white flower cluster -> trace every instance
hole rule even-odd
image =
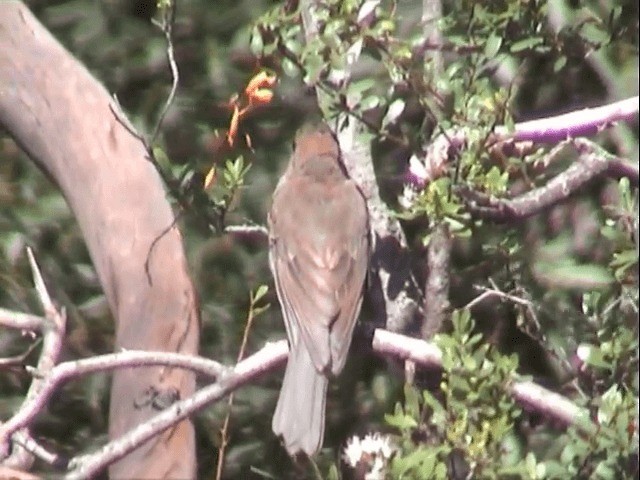
[[[395,450],[390,437],[377,433],[372,434],[368,434],[363,438],[355,436],[348,440],[347,444],[344,450],[342,458],[351,467],[360,469],[364,467],[364,480],[384,480],[389,462]]]

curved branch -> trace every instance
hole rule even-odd
[[[529,141],[537,143],[556,143],[569,138],[584,136],[593,136],[609,124],[619,121],[632,121],[638,115],[639,105],[639,96],[629,98],[598,107],[578,110],[556,116],[517,123],[513,133],[509,133],[505,127],[498,128],[494,134],[501,139],[511,139],[518,142]]]
[[[116,344],[117,348],[173,351],[195,354],[198,346],[199,314],[179,231],[173,227],[157,244],[150,261],[151,286],[145,274],[144,265],[151,244],[174,219],[158,173],[147,159],[144,145],[121,124],[112,112],[117,107],[104,87],[52,37],[20,1],[3,1],[0,10],[0,123],[23,149],[59,186],[77,219],[116,323]],[[129,369],[119,371],[114,375],[110,408],[110,436],[115,439],[135,425],[145,422],[154,412],[152,406],[138,407],[134,399],[142,397],[149,388],[179,392],[183,398],[191,395],[196,387],[193,373],[178,369],[147,367],[143,373]],[[111,477],[143,478],[194,477],[196,468],[194,430],[189,421],[178,424],[163,435],[144,445],[111,468]]]
[[[471,190],[466,187],[458,187],[457,191],[465,201],[468,209],[474,216],[500,222],[509,221],[520,221],[538,213],[549,207],[567,199],[586,184],[601,175],[610,175],[616,177],[627,176],[634,185],[638,186],[638,167],[625,160],[610,154],[597,145],[585,139],[575,139],[570,142],[579,150],[579,159],[563,172],[548,181],[546,185],[522,194],[512,199],[491,197],[483,193]]]

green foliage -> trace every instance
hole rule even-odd
[[[251,165],[245,165],[243,156],[238,156],[234,161],[227,160],[224,165],[221,181],[212,188],[209,195],[217,209],[221,224],[224,224],[224,218],[231,207],[237,192],[244,186],[246,176],[251,166]]]
[[[612,386],[601,397],[595,406],[595,417],[598,423],[597,434],[587,437],[572,426],[557,442],[563,444],[559,457],[544,463],[544,478],[590,478],[606,480],[636,478],[633,473],[634,465],[637,461],[638,443],[637,427],[638,423],[638,402],[636,396]]]
[[[534,457],[513,458],[506,455],[506,444],[514,441],[514,422],[520,414],[509,393],[509,386],[513,380],[518,362],[514,355],[506,356],[482,341],[482,336],[473,331],[474,324],[467,310],[453,312],[451,334],[436,335],[435,341],[442,350],[443,377],[440,386],[441,393],[434,394],[428,391],[418,392],[413,386],[405,385],[404,405],[397,404],[394,414],[385,416],[386,422],[400,432],[397,441],[399,452],[392,461],[391,478],[406,479],[443,479],[465,470],[467,478],[534,478],[538,468]]]
[[[589,434],[574,425],[555,440],[561,448],[549,450],[539,456],[522,448],[516,425],[523,413],[510,398],[509,387],[518,377],[516,370],[518,362],[516,356],[504,356],[483,342],[481,336],[475,333],[469,311],[456,311],[452,318],[453,328],[450,334],[437,336],[435,340],[443,351],[443,375],[439,393],[420,392],[413,386],[405,385],[403,405],[397,403],[394,413],[384,416],[388,425],[399,431],[395,441],[398,451],[391,464],[390,479],[445,479],[457,474],[469,478],[512,479],[516,478],[529,479],[596,478],[600,479],[633,478],[633,464],[637,459],[638,444],[637,381],[633,393],[612,384],[598,397],[588,402],[593,409],[598,428]],[[623,359],[637,351],[637,337],[628,335],[617,343],[618,347],[609,358]],[[615,365],[591,349],[587,364],[600,370],[615,371]]]
[[[261,314],[270,308],[270,304],[258,305],[261,300],[267,295],[269,289],[267,285],[261,285],[254,291],[256,292],[250,291],[250,308],[248,316],[253,319]]]
[[[614,243],[614,252],[609,267],[613,269],[615,279],[623,285],[632,286],[634,274],[637,280],[638,260],[638,190],[632,191],[628,178],[622,178],[618,184],[620,201],[618,206],[612,205],[605,209],[608,216],[600,232],[603,236]],[[628,293],[633,294],[633,289],[627,289]]]

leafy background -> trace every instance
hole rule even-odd
[[[178,180],[191,206],[182,212],[181,225],[193,277],[200,295],[203,320],[201,355],[234,364],[249,308],[249,292],[271,282],[263,240],[216,234],[208,225],[200,195],[188,196],[201,185],[208,168],[240,155],[251,165],[225,219],[228,224],[265,223],[270,195],[289,155],[291,137],[315,104],[296,70],[268,43],[280,34],[294,53],[301,50],[299,32],[280,14],[278,2],[237,0],[179,2],[174,37],[181,85],[158,138],[159,157]],[[597,400],[613,384],[637,397],[637,255],[630,218],[637,217],[637,191],[610,181],[598,181],[568,201],[520,225],[483,225],[454,242],[451,296],[453,307],[462,307],[477,295],[472,286],[492,277],[503,290],[513,290],[532,302],[530,310],[495,300],[473,310],[477,330],[503,354],[517,354],[523,372],[558,390],[568,387],[577,345],[588,342],[601,362],[601,369],[578,378],[582,392]],[[445,58],[449,108],[442,107],[441,121],[474,125],[472,106],[500,94],[501,77],[522,79],[511,92],[510,115],[519,121],[638,95],[638,4],[633,1],[472,2],[452,0],[443,2],[447,41],[483,45],[479,60],[449,52]],[[0,306],[24,312],[39,312],[26,260],[25,245],[32,245],[57,299],[69,312],[69,327],[63,360],[110,352],[114,341],[112,320],[78,228],[60,193],[6,136],[0,138]],[[171,86],[164,37],[150,21],[156,14],[155,1],[102,0],[34,1],[27,2],[41,22],[116,95],[138,130],[150,133]],[[347,435],[394,428],[383,419],[404,398],[399,367],[372,356],[359,341],[342,377],[332,384],[328,401],[326,447],[319,461],[324,472],[335,461]],[[236,393],[224,478],[282,478],[292,467],[269,429],[282,373],[273,374]],[[43,443],[69,455],[98,446],[106,440],[109,377],[100,374],[65,386],[38,419],[34,432]],[[274,102],[255,111],[241,125],[241,134],[251,137],[252,150],[245,145],[233,153],[224,151],[221,140],[230,118],[229,100],[264,65],[281,73]],[[373,122],[382,120],[387,106],[400,97],[408,105],[399,121],[385,127],[387,132],[407,139],[410,146],[423,139],[424,114],[419,105],[425,93],[418,88],[405,95],[396,88],[386,88],[384,69],[369,65],[359,79],[374,79],[368,113]],[[411,148],[379,138],[373,142],[374,163],[383,198],[395,209]],[[561,449],[551,442],[558,431],[534,415],[524,414],[516,420],[512,442],[523,451],[535,451],[539,459],[559,459]],[[196,416],[200,478],[214,478],[219,430],[227,408],[223,402]],[[272,307],[258,317],[249,337],[249,351],[255,351],[268,340],[284,337],[277,300],[272,290],[263,301]],[[638,157],[638,120],[631,125],[620,125],[599,134],[597,140],[608,149],[635,161]],[[7,418],[22,399],[30,380],[23,370],[0,371],[0,418]],[[420,37],[421,1],[394,2],[398,37]],[[404,221],[417,265],[422,265],[428,224],[419,210]],[[0,352],[5,356],[21,353],[33,340],[5,329],[0,332]],[[501,51],[503,69],[473,76],[469,71]],[[255,24],[262,16],[263,36],[257,45]],[[466,115],[455,117],[459,103],[464,104]],[[619,472],[632,475],[635,469],[625,464]],[[360,2],[348,1],[339,13]],[[286,3],[285,11],[294,11],[295,2]],[[572,159],[553,167],[559,172]],[[549,172],[535,180],[543,184]],[[596,472],[596,466],[579,472]]]

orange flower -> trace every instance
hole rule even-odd
[[[209,171],[206,176],[204,182],[204,189],[208,189],[210,185],[211,185],[215,182],[216,178],[216,169],[214,165]]]
[[[227,131],[227,139],[229,146],[233,146],[236,137],[238,132],[240,113],[237,105],[234,105],[234,109],[231,120],[228,133]]]
[[[266,89],[256,89],[249,97],[249,102],[253,105],[265,105],[271,102],[273,98],[274,94],[272,90]]]
[[[259,72],[250,80],[245,89],[245,93],[250,99],[257,90],[266,88],[269,89],[273,87],[277,81],[277,77],[268,73],[268,72],[263,70]]]

